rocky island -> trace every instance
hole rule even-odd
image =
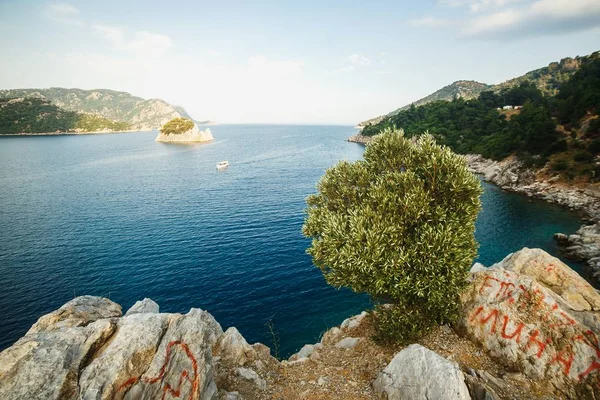
[[[372,315],[364,312],[325,332],[319,343],[306,345],[287,360],[277,360],[263,343],[249,344],[235,327],[226,330],[206,311],[193,308],[187,314],[161,313],[157,304],[148,298],[138,302],[123,315],[121,306],[106,298],[84,296],[75,298],[55,311],[41,317],[21,339],[0,354],[0,399],[157,399],[174,398],[197,399],[434,399],[513,399],[596,398],[600,392],[600,348],[597,343],[600,332],[600,296],[593,287],[562,262],[541,250],[524,248],[487,269],[476,264],[470,272],[469,285],[461,296],[461,316],[455,326],[444,325],[411,345],[380,346],[372,341]]]
[[[202,132],[192,120],[184,118],[174,118],[162,126],[158,135],[155,140],[158,142],[177,143],[191,143],[206,142],[214,140],[209,128],[203,131]]]

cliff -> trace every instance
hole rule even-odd
[[[120,121],[129,124],[133,130],[143,131],[157,129],[169,120],[178,117],[190,117],[182,107],[174,106],[161,99],[145,99],[134,96],[128,93],[104,89],[87,90],[64,88],[49,88],[47,89],[16,89],[0,90],[0,98],[35,98],[44,99],[62,109],[79,113],[96,115],[114,121]]]
[[[259,343],[250,345],[235,327],[224,330],[208,312],[194,308],[185,314],[160,312],[158,304],[148,299],[138,302],[123,315],[121,306],[107,299],[89,296],[77,297],[50,314],[42,316],[20,340],[0,353],[0,399],[156,399],[175,398],[198,399],[425,399],[551,399],[556,397],[595,398],[600,394],[600,350],[597,336],[600,332],[600,295],[584,280],[561,261],[540,250],[525,248],[491,267],[474,266],[470,275],[470,285],[461,296],[462,314],[455,327],[442,326],[411,346],[379,346],[370,339],[373,332],[371,316],[366,312],[351,318],[325,332],[319,343],[306,345],[288,360],[279,361],[271,356],[269,348]]]
[[[155,141],[159,142],[172,143],[191,143],[206,142],[214,140],[214,139],[209,128],[203,131],[199,130],[198,126],[194,124],[193,128],[186,131],[182,133],[163,133],[161,130],[155,140]]]

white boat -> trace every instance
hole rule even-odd
[[[228,167],[229,165],[228,161],[222,161],[216,164],[217,171],[218,170],[222,170]]]

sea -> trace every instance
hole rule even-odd
[[[326,169],[340,160],[360,160],[365,147],[344,140],[357,131],[352,126],[211,125],[214,142],[190,145],[154,143],[156,132],[85,135],[0,137],[0,350],[12,345],[40,317],[79,295],[105,296],[127,308],[146,297],[156,300],[162,312],[186,313],[193,307],[208,310],[225,328],[235,325],[250,343],[261,342],[273,348],[276,341],[280,358],[288,356],[307,343],[317,342],[324,331],[372,306],[368,296],[328,286],[306,252],[310,242],[301,234],[306,196],[315,192],[315,185]],[[484,182],[483,209],[477,221],[476,236],[480,244],[478,261],[488,266],[523,247],[539,247],[555,255],[559,254],[551,236],[556,232],[573,233],[581,225],[578,214],[557,206],[510,193]],[[226,160],[231,164],[225,171],[217,171],[216,163]]]

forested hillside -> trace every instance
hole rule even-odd
[[[373,136],[388,127],[396,126],[404,129],[408,137],[428,131],[441,143],[446,144],[459,153],[477,153],[489,158],[498,160],[514,153],[529,165],[540,167],[548,163],[549,168],[570,178],[581,176],[598,181],[600,170],[597,162],[600,151],[600,120],[597,115],[600,110],[600,57],[590,57],[582,60],[578,69],[570,78],[561,84],[555,96],[545,96],[534,82],[524,80],[516,87],[502,89],[498,92],[490,91],[482,92],[477,99],[465,100],[458,98],[450,102],[438,101],[418,107],[413,106],[374,125],[366,126],[361,133],[366,136]],[[518,109],[502,110],[505,105],[519,106]]]
[[[47,89],[18,89],[0,90],[0,98],[38,98],[47,100],[53,104],[67,111],[96,115],[114,121],[122,121],[127,123],[135,130],[150,130],[158,128],[171,119],[179,117],[190,118],[186,111],[181,107],[174,106],[161,99],[145,99],[134,96],[128,93],[104,89],[87,90],[62,88],[51,88]]]
[[[117,122],[95,115],[79,113],[65,110],[44,99],[32,97],[30,98],[0,99],[0,134],[39,133],[66,132],[124,131],[132,128],[129,124],[122,122]]]
[[[572,58],[568,57],[563,59],[559,62],[554,62],[545,67],[533,70],[523,75],[495,85],[489,85],[474,81],[457,81],[421,99],[414,101],[412,105],[419,106],[438,100],[451,101],[458,97],[468,100],[475,98],[483,91],[492,91],[496,93],[518,86],[524,82],[530,82],[540,90],[543,95],[549,96],[553,96],[557,94],[560,86],[569,80],[578,69],[589,59],[597,59],[600,55],[599,51],[586,56]],[[378,117],[359,123],[358,126],[366,126],[379,123],[384,119],[395,115],[402,111],[407,110],[411,105],[409,104],[387,114],[383,116]]]

